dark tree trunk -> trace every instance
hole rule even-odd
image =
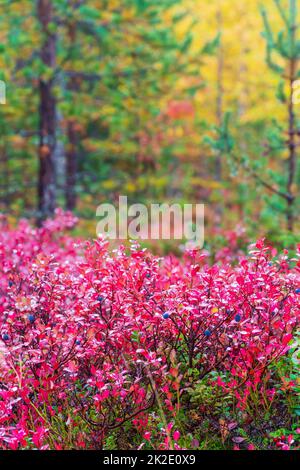
[[[73,210],[76,206],[76,190],[77,168],[77,133],[74,121],[70,120],[68,124],[68,130],[67,128],[68,138],[68,146],[66,154],[66,208],[69,210]]]
[[[290,92],[288,108],[289,121],[288,132],[288,148],[289,150],[288,167],[287,194],[287,229],[293,233],[294,227],[294,202],[295,198],[293,192],[293,185],[295,177],[296,169],[296,134],[297,130],[296,127],[294,107],[293,98],[293,84],[295,80],[296,74],[296,64],[295,60],[291,59],[290,68],[290,73],[289,82]]]
[[[219,127],[222,125],[223,115],[223,96],[224,92],[223,85],[224,59],[224,54],[222,40],[220,35],[220,42],[217,57],[217,86],[216,109],[216,120]],[[221,183],[222,179],[222,152],[217,150],[215,158],[215,178],[218,183]],[[218,201],[216,206],[215,217],[215,221],[217,227],[221,225],[223,211],[221,201]],[[219,8],[216,15],[218,33],[221,35],[223,25],[223,21],[221,9]],[[223,190],[219,189],[220,193],[220,199],[222,199],[222,191]]]
[[[73,211],[76,207],[76,186],[78,166],[78,133],[76,129],[76,120],[71,117],[68,121],[67,130],[68,144],[66,154],[66,181],[65,194],[66,208]],[[72,22],[69,26],[68,33],[71,51],[72,51],[76,44],[77,32],[76,23]],[[78,81],[75,79],[71,79],[67,87],[75,94],[79,89]]]
[[[5,144],[4,144],[1,149],[1,155],[0,160],[2,164],[2,173],[3,177],[1,180],[1,188],[3,195],[0,202],[4,205],[5,210],[8,210],[10,206],[10,182],[9,161],[7,151]]]
[[[216,111],[217,125],[220,126],[222,125],[223,115],[223,96],[224,92],[223,85],[224,58],[223,49],[222,39],[220,36],[220,44],[218,49],[217,60],[217,88]],[[219,183],[222,179],[222,156],[221,152],[217,152],[215,166],[215,173],[216,179]],[[221,34],[223,25],[222,13],[219,8],[216,15],[217,23],[218,33]]]
[[[39,84],[40,102],[39,115],[40,119],[39,130],[39,169],[38,192],[38,217],[39,221],[53,214],[56,202],[56,181],[54,157],[54,153],[56,142],[56,101],[53,92],[53,78],[46,80],[40,78]],[[53,9],[51,0],[37,0],[37,12],[43,35],[43,43],[40,55],[42,62],[48,67],[54,69],[56,57],[56,35],[49,31],[49,25],[53,19]]]

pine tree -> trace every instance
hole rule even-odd
[[[282,0],[274,0],[276,6],[279,12],[284,28],[276,34],[272,30],[271,25],[266,10],[262,9],[262,14],[264,22],[264,35],[267,45],[267,64],[280,78],[278,93],[278,97],[286,106],[288,124],[284,137],[279,142],[279,148],[288,150],[287,167],[285,173],[285,178],[284,187],[274,192],[286,201],[286,208],[285,212],[287,223],[287,229],[293,233],[294,226],[296,198],[299,190],[299,183],[297,180],[297,164],[300,128],[297,122],[296,117],[294,94],[294,85],[296,81],[300,76],[298,65],[300,57],[300,40],[298,39],[297,8],[297,0],[289,0],[289,7],[287,12]],[[284,92],[287,88],[287,94]]]
[[[54,82],[54,72],[56,65],[56,45],[57,41],[56,34],[51,29],[54,18],[54,10],[52,0],[37,0],[37,17],[42,33],[42,45],[40,51],[40,58],[42,66],[44,66],[48,73],[43,77],[39,78],[39,165],[38,192],[38,218],[43,219],[53,214],[56,204],[56,180],[54,156],[56,141],[56,128],[57,112],[56,99],[53,92]]]
[[[126,182],[125,174],[131,174],[133,178],[141,165],[139,155],[141,148],[140,135],[149,132],[157,133],[159,124],[155,121],[165,103],[176,92],[176,84],[183,72],[196,74],[197,64],[189,66],[188,50],[193,37],[189,31],[181,42],[177,39],[172,26],[181,21],[182,15],[173,20],[172,8],[180,4],[181,0],[152,1],[128,0],[117,1],[99,0],[24,0],[21,7],[18,2],[8,0],[1,6],[0,25],[7,46],[1,57],[6,81],[14,91],[7,106],[3,108],[3,132],[1,136],[3,151],[2,166],[11,167],[14,174],[15,187],[10,186],[11,198],[23,207],[35,199],[34,186],[38,187],[37,196],[38,218],[42,219],[52,214],[56,204],[65,202],[66,208],[76,207],[76,194],[83,189],[98,193],[104,178],[119,179],[122,185]],[[58,183],[58,166],[64,167],[64,181]],[[8,188],[4,180],[5,194]]]

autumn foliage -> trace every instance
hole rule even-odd
[[[293,342],[293,335],[299,322],[300,291],[299,262],[289,259],[287,252],[279,256],[260,240],[233,266],[225,260],[211,265],[205,252],[193,251],[186,253],[183,261],[171,256],[161,259],[134,245],[129,252],[121,247],[111,253],[106,241],[82,242],[64,233],[77,222],[72,215],[58,211],[55,218],[44,223],[43,227],[35,229],[22,220],[16,229],[9,227],[5,219],[1,220],[0,247],[1,272],[0,276],[0,353],[1,367],[0,390],[0,449],[34,448],[43,449],[87,448],[102,449],[113,431],[129,426],[140,447],[155,438],[159,448],[181,448],[186,446],[176,425],[179,408],[186,406],[187,392],[205,379],[221,396],[229,396],[243,415],[252,407],[254,393],[263,409],[264,399],[275,403],[278,390],[274,384],[272,365],[287,354]],[[162,413],[160,431],[153,426],[153,413]]]

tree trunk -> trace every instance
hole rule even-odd
[[[220,36],[220,42],[217,55],[217,88],[216,109],[216,113],[217,125],[220,126],[222,125],[223,115],[223,92],[224,94],[223,85],[224,56],[223,51],[222,39]],[[219,183],[222,179],[222,156],[221,152],[217,152],[215,166],[215,171],[216,179]],[[223,22],[221,9],[219,8],[216,15],[218,33],[221,34],[222,30]]]
[[[70,120],[68,123],[68,127],[67,131],[68,137],[68,146],[66,154],[66,207],[68,210],[72,210],[76,208],[76,190],[77,168],[77,134],[74,121]]]
[[[68,142],[66,154],[66,181],[65,194],[66,208],[73,211],[76,207],[76,186],[78,166],[78,134],[76,128],[76,120],[72,117],[68,119],[67,132]],[[68,30],[68,34],[71,50],[72,51],[76,44],[77,32],[76,23],[72,22],[69,26]],[[75,94],[79,91],[79,86],[76,79],[71,79],[67,87]]]
[[[295,79],[295,61],[291,59],[290,76],[290,93],[288,111],[289,117],[288,140],[289,157],[288,160],[288,170],[287,193],[288,197],[287,202],[287,229],[292,232],[294,228],[294,204],[293,185],[296,169],[296,144],[295,139],[296,135],[295,122],[295,117],[293,101],[293,83]]]
[[[39,116],[40,120],[39,127],[39,168],[38,191],[38,220],[40,221],[53,214],[56,203],[56,182],[54,154],[56,143],[56,101],[53,92],[53,78],[48,79],[40,78],[39,83],[40,104],[39,111]],[[37,5],[37,14],[44,37],[40,55],[42,62],[48,67],[54,69],[56,57],[56,35],[49,31],[49,25],[53,19],[53,8],[51,0],[38,0]]]
[[[289,74],[289,91],[288,114],[289,123],[288,126],[288,147],[289,151],[288,166],[288,176],[286,189],[287,193],[287,209],[286,213],[287,221],[287,229],[293,233],[294,228],[294,204],[295,198],[293,192],[293,187],[296,171],[296,131],[297,133],[294,108],[293,95],[293,85],[296,78],[297,66],[296,58],[294,58],[296,41],[295,42],[296,26],[295,22],[296,14],[296,5],[295,0],[291,0],[290,5],[290,17],[291,21],[290,28],[290,46],[291,54]]]
[[[7,211],[9,210],[10,204],[10,182],[9,161],[7,151],[5,144],[4,143],[1,149],[0,160],[2,164],[2,172],[1,172],[3,177],[1,180],[1,191],[3,195],[2,194],[1,201],[1,205],[3,202],[3,208]]]
[[[223,25],[223,21],[221,7],[220,4],[216,14],[217,30],[220,35],[220,42],[217,55],[217,86],[216,109],[216,120],[219,127],[222,125],[223,115],[223,96],[224,92],[223,85],[224,59],[223,47],[221,35]],[[221,183],[222,179],[222,152],[217,150],[215,158],[215,178],[218,183]],[[219,201],[216,206],[215,221],[216,225],[219,226],[221,225],[223,211],[221,201]],[[222,198],[221,193],[221,189],[219,189],[220,193],[220,198]]]

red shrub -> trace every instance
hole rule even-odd
[[[278,261],[271,260],[269,248],[261,241],[235,266],[224,264],[209,266],[204,255],[196,251],[188,253],[183,261],[170,257],[161,260],[134,245],[129,255],[123,247],[110,254],[106,242],[100,240],[84,244],[60,232],[76,223],[73,216],[59,212],[54,220],[46,222],[43,228],[33,229],[24,221],[14,230],[9,228],[3,220],[0,236],[0,314],[0,355],[1,367],[0,390],[0,448],[101,448],[106,433],[128,421],[139,423],[138,417],[147,421],[147,412],[159,398],[172,411],[173,393],[181,386],[178,373],[184,374],[188,367],[197,368],[202,378],[213,370],[221,373],[217,383],[227,392],[234,391],[240,407],[244,407],[251,389],[258,389],[269,375],[268,365],[286,352],[299,319],[299,268],[290,268],[286,253]]]

